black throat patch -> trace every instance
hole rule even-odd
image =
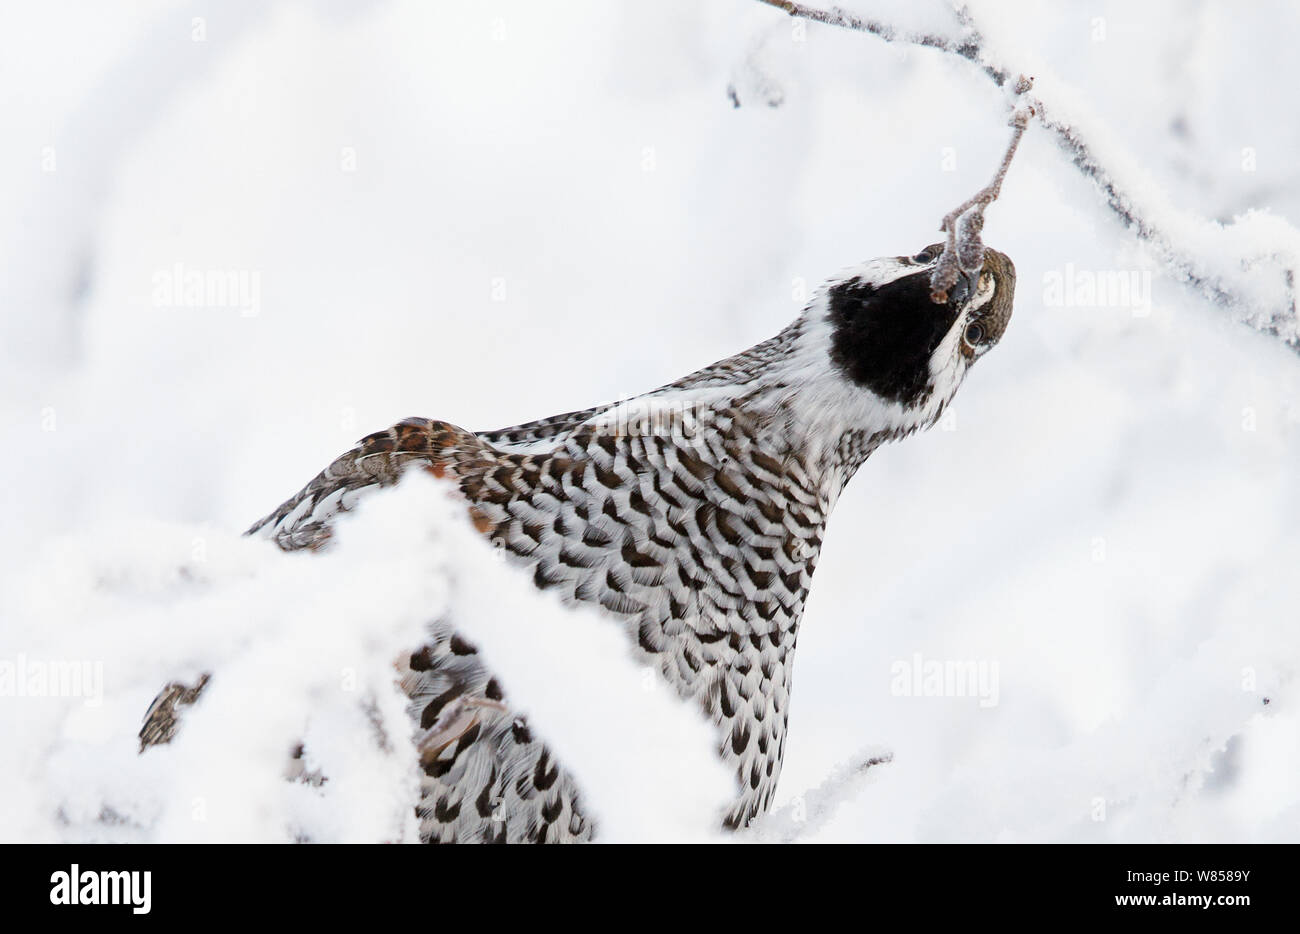
[[[929,270],[923,270],[878,287],[851,279],[830,289],[828,319],[832,329],[831,359],[852,381],[886,399],[910,406],[923,402],[932,390],[928,361],[958,317],[959,309],[954,303],[936,304],[930,300]]]

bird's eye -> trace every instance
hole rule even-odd
[[[935,258],[934,252],[930,249],[927,249],[913,256],[912,261],[918,264],[925,265],[931,263]]]
[[[982,324],[975,322],[971,322],[967,327],[965,333],[965,339],[967,343],[973,346],[982,342],[985,336],[985,330]]]

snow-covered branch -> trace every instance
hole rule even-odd
[[[782,10],[794,17],[869,33],[890,42],[932,48],[964,58],[980,68],[1001,87],[1009,77],[1007,72],[985,61],[978,35],[971,31],[974,41],[966,40],[958,41],[934,34],[906,32],[881,21],[862,18],[835,7],[823,10],[787,0],[759,0],[764,3]],[[958,10],[958,17],[966,23],[964,10]]]
[[[1105,160],[1078,127],[1078,121],[1058,116],[1058,102],[1046,107],[1041,97],[1023,96],[1035,122],[1053,136],[1059,148],[1085,177],[1093,182],[1110,210],[1178,280],[1256,329],[1279,338],[1294,349],[1300,350],[1300,323],[1296,308],[1296,271],[1300,264],[1300,230],[1273,216],[1253,211],[1226,226],[1204,218],[1192,218],[1168,204],[1157,192],[1137,193],[1140,186],[1131,179],[1136,161],[1123,152],[1109,152]],[[867,19],[836,8],[826,10],[787,0],[758,0],[798,18],[870,34],[888,42],[934,49],[965,60],[1000,87],[1005,87],[1018,72],[992,57],[967,7],[958,3],[953,10],[962,33],[956,38],[927,33],[910,33],[878,20]]]
[[[791,802],[756,819],[743,834],[758,842],[775,843],[791,843],[809,839],[827,824],[843,804],[854,796],[868,780],[874,768],[892,762],[893,754],[886,750],[874,749],[862,752],[838,766],[818,785],[796,796]]]

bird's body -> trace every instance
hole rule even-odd
[[[543,588],[570,602],[596,605],[621,625],[634,652],[717,725],[719,753],[737,775],[737,795],[722,822],[736,829],[769,807],[780,774],[798,627],[829,514],[846,482],[877,446],[929,426],[941,415],[974,359],[1000,337],[1009,317],[1015,270],[1004,255],[989,250],[984,270],[941,305],[930,301],[926,281],[938,251],[871,262],[826,287],[796,321],[770,340],[641,397],[497,431],[472,433],[443,422],[412,418],[366,438],[252,530],[290,550],[325,546],[334,516],[353,507],[365,488],[391,484],[416,465],[456,486],[475,525]],[[424,775],[419,809],[422,839],[433,841],[559,841],[588,839],[596,828],[581,807],[580,776],[571,776],[538,739],[471,642],[448,621],[437,621],[428,644],[413,651],[403,668]],[[154,735],[165,742],[174,726],[172,707],[150,718]]]

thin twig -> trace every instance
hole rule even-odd
[[[984,252],[981,236],[984,223],[983,211],[998,197],[1004,180],[1033,111],[1031,105],[1017,108],[1010,122],[1014,129],[1007,148],[992,181],[973,196],[951,211],[943,219],[939,229],[947,234],[944,250],[931,276],[931,300],[937,304],[948,301],[948,292],[962,273],[977,274],[983,268]],[[1014,88],[1018,97],[1032,87],[1032,79],[1021,76]]]
[[[1010,142],[993,180],[986,186],[943,218],[940,229],[945,232],[955,230],[955,222],[965,212],[976,205],[986,206],[998,197],[1004,179],[1027,125],[1027,115],[1023,118],[1018,118],[1013,122],[1014,129]]]

